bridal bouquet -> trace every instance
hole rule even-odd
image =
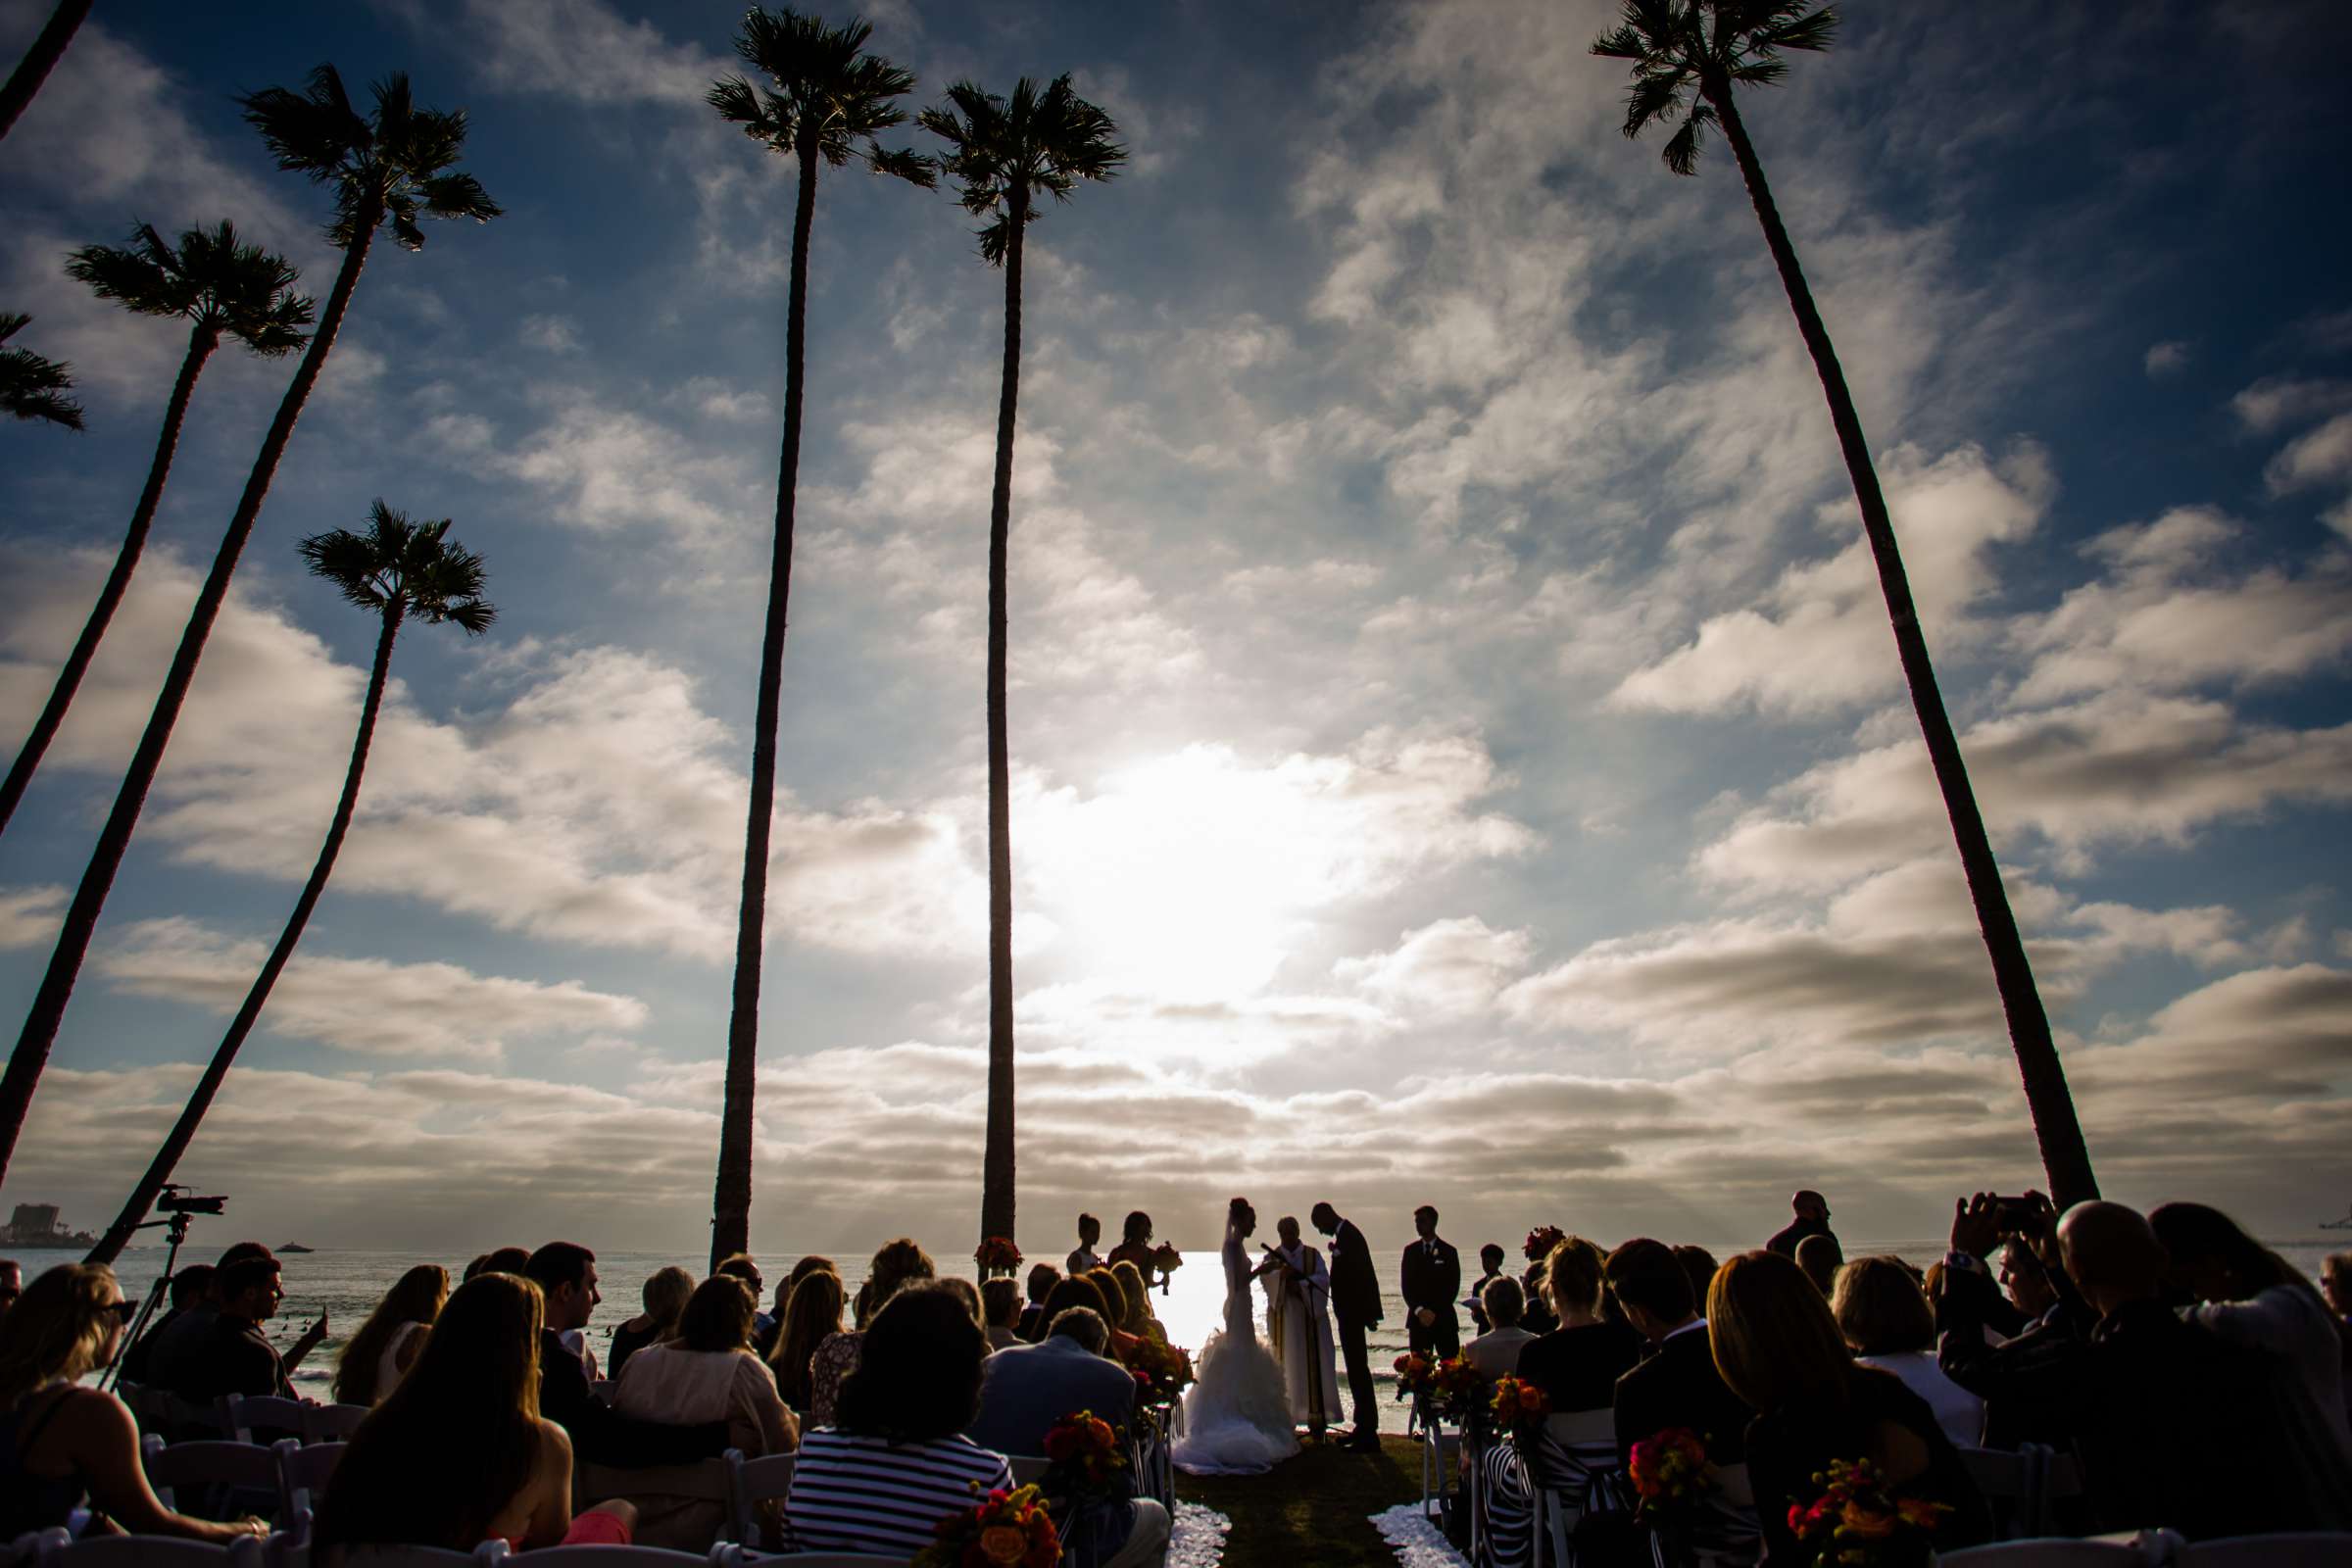
[[[1054,1496],[1082,1497],[1103,1494],[1128,1463],[1123,1431],[1095,1416],[1089,1409],[1065,1415],[1045,1434],[1045,1455],[1051,1462],[1046,1489]]]
[[[1822,1496],[1809,1505],[1790,1504],[1788,1516],[1789,1531],[1815,1554],[1809,1560],[1819,1568],[1914,1568],[1934,1561],[1933,1535],[1942,1516],[1952,1511],[1950,1505],[1922,1499],[1893,1497],[1870,1460],[1838,1461],[1812,1478],[1826,1487]]]
[[[1523,1253],[1530,1262],[1539,1262],[1547,1257],[1552,1249],[1566,1239],[1566,1233],[1558,1227],[1549,1225],[1541,1225],[1534,1228],[1528,1233],[1523,1246]]]
[[[1176,1269],[1182,1266],[1184,1260],[1180,1252],[1171,1244],[1161,1243],[1154,1250],[1152,1257],[1152,1266],[1158,1275],[1158,1282],[1163,1296],[1168,1294],[1169,1278]]]
[[[1645,1520],[1690,1513],[1696,1503],[1715,1490],[1715,1468],[1708,1462],[1703,1442],[1692,1429],[1667,1428],[1631,1446],[1629,1476],[1639,1498],[1638,1514]]]
[[[1040,1489],[1032,1484],[1011,1491],[994,1490],[985,1493],[974,1506],[957,1511],[939,1522],[934,1543],[913,1558],[914,1568],[1055,1568],[1063,1555],[1056,1531],[1040,1497]]]
[[[1012,1240],[1003,1237],[989,1237],[982,1241],[975,1250],[974,1261],[986,1273],[1009,1273],[1018,1269],[1024,1257]]]

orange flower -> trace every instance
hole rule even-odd
[[[991,1525],[982,1532],[980,1544],[990,1563],[1009,1566],[1021,1563],[1029,1553],[1030,1542],[1026,1533],[1015,1525]]]
[[[1895,1515],[1873,1509],[1857,1501],[1847,1501],[1843,1507],[1839,1520],[1840,1533],[1868,1540],[1884,1539],[1892,1535],[1901,1522]]]
[[[1905,1498],[1897,1501],[1897,1512],[1903,1523],[1925,1530],[1935,1530],[1939,1523],[1941,1516],[1952,1511],[1950,1505],[1925,1499]]]

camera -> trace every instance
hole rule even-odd
[[[227,1198],[223,1196],[195,1196],[176,1186],[167,1186],[155,1202],[155,1210],[166,1213],[219,1215],[223,1214]]]

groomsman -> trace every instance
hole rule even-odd
[[[1368,1245],[1360,1229],[1339,1215],[1329,1202],[1318,1202],[1309,1213],[1316,1230],[1330,1237],[1329,1266],[1332,1282],[1332,1310],[1353,1403],[1354,1427],[1347,1446],[1357,1450],[1378,1451],[1377,1389],[1368,1360],[1367,1331],[1381,1322],[1381,1295]]]
[[[1406,1248],[1401,1260],[1401,1293],[1406,1306],[1409,1348],[1416,1351],[1434,1350],[1443,1359],[1459,1353],[1459,1326],[1454,1303],[1462,1289],[1461,1263],[1457,1250],[1437,1235],[1438,1209],[1425,1204],[1415,1210],[1414,1219],[1418,1240]]]

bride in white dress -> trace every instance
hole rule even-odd
[[[1224,1328],[1210,1336],[1200,1356],[1196,1382],[1184,1398],[1184,1435],[1173,1444],[1172,1457],[1176,1466],[1192,1474],[1260,1474],[1300,1449],[1282,1370],[1254,1335],[1251,1284],[1259,1271],[1251,1271],[1243,1244],[1254,1229],[1256,1215],[1245,1200],[1232,1201],[1222,1254],[1227,1289]]]

